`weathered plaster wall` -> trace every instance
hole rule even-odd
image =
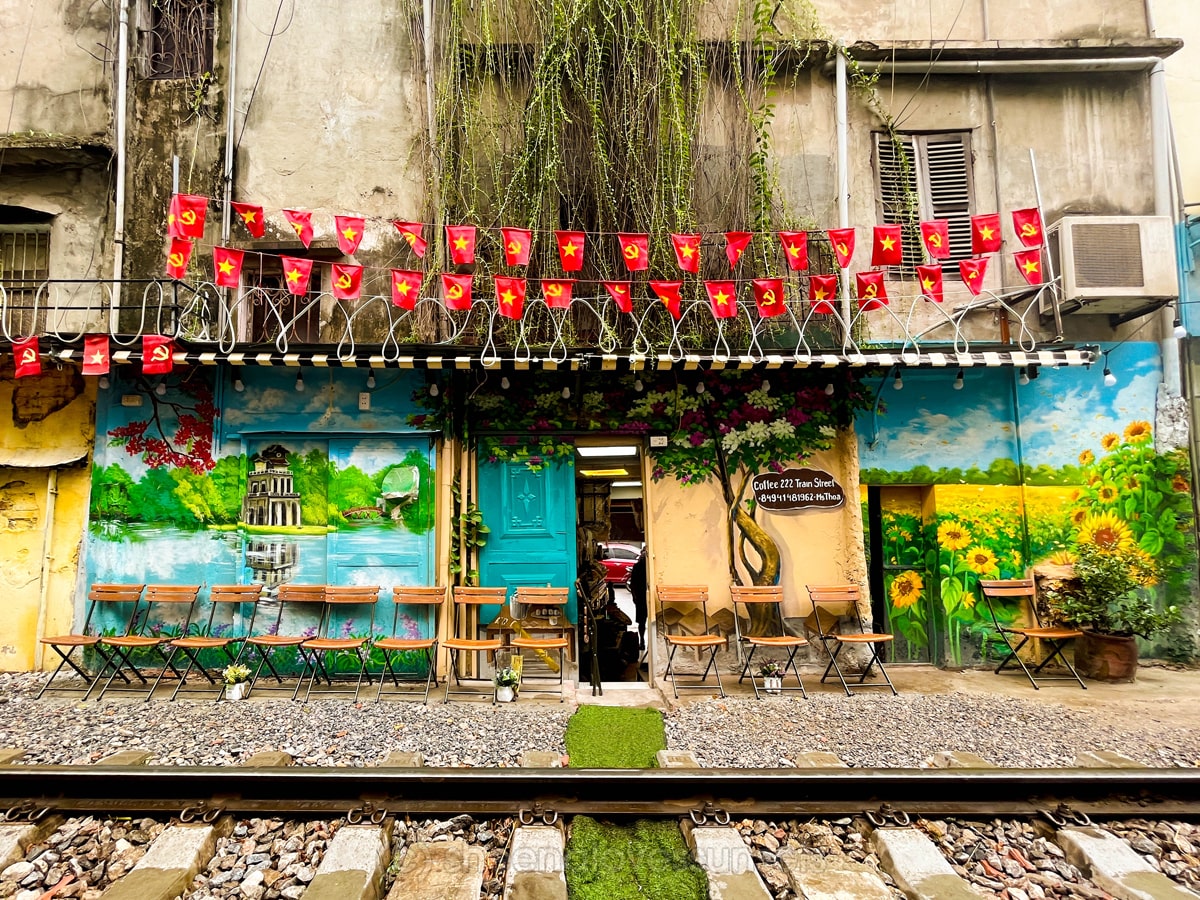
[[[1197,15],[1195,0],[1154,0],[1155,31],[1162,37],[1178,37],[1185,41],[1184,47],[1166,61],[1167,87],[1176,146],[1180,155],[1180,175],[1183,185],[1184,201],[1200,202],[1200,19]]]

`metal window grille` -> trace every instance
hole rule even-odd
[[[214,22],[213,0],[150,0],[149,57],[149,73],[151,78],[172,79],[194,77],[211,71],[213,64]]]
[[[251,343],[268,343],[276,341],[281,331],[285,332],[289,343],[316,344],[320,339],[320,322],[321,266],[314,266],[311,274],[308,294],[302,297],[293,295],[285,286],[282,265],[277,257],[264,256],[260,267],[244,266],[242,274],[243,339]]]
[[[50,231],[48,227],[13,226],[9,227],[0,226],[0,282],[6,294],[10,328],[16,333],[29,333],[38,330],[38,320],[45,321],[45,309],[34,312],[38,287],[49,278]]]

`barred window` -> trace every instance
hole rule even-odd
[[[33,320],[38,287],[49,278],[50,241],[50,216],[14,207],[0,207],[0,284],[3,288],[11,326],[22,333],[38,330],[38,323]],[[41,310],[38,319],[44,319],[45,311]]]
[[[148,44],[149,74],[150,78],[171,79],[195,77],[211,71],[213,63],[214,25],[214,0],[150,0]]]
[[[242,273],[242,338],[252,343],[269,343],[275,341],[281,332],[286,333],[289,343],[313,344],[319,342],[321,304],[318,299],[321,293],[322,265],[314,265],[310,278],[308,294],[302,297],[291,294],[285,284],[282,264],[279,257],[263,255],[257,266],[248,253]]]

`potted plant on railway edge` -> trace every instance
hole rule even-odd
[[[782,690],[782,681],[784,669],[783,663],[775,659],[764,659],[758,666],[759,675],[763,678],[765,692],[769,694],[780,694]]]
[[[231,664],[222,671],[222,679],[225,685],[224,695],[227,699],[236,700],[244,699],[248,695],[249,687],[250,670],[248,666],[240,664]]]
[[[497,670],[494,677],[494,684],[496,688],[496,699],[501,702],[511,702],[515,699],[520,683],[520,673],[510,665]]]

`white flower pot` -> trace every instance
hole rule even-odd
[[[225,688],[225,698],[232,700],[239,700],[244,699],[247,695],[250,687],[249,682],[240,682],[233,684],[227,684]]]
[[[765,692],[769,694],[780,694],[782,690],[782,675],[778,676],[763,676],[764,686]]]
[[[515,698],[515,688],[511,686],[505,686],[504,685],[496,687],[496,699],[500,702],[512,702]]]

